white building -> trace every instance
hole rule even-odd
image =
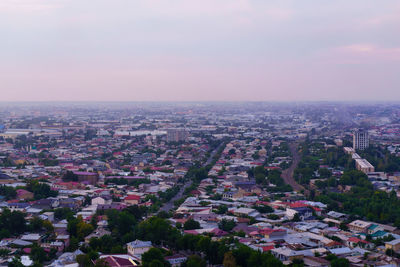
[[[357,170],[359,170],[367,174],[367,173],[374,172],[375,170],[373,165],[365,159],[355,159],[356,165]]]
[[[133,256],[139,256],[146,252],[151,248],[152,248],[152,244],[151,241],[146,241],[136,240],[129,243],[127,243],[127,248],[128,254],[132,255]]]
[[[353,149],[356,150],[363,150],[369,147],[369,136],[368,131],[362,130],[355,130],[353,134]]]
[[[187,141],[187,140],[189,136],[188,131],[187,133],[186,129],[180,128],[170,128],[172,129],[167,129],[167,142],[176,142]]]
[[[102,197],[96,197],[92,199],[91,202],[92,205],[99,205],[110,204],[112,203],[112,199],[106,199]]]

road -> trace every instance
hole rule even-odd
[[[184,192],[186,188],[192,185],[193,181],[191,180],[187,180],[180,190],[172,199],[164,204],[160,209],[160,211],[164,211],[167,212],[174,208],[174,202],[179,199],[182,198]],[[212,162],[213,158],[221,147],[222,146],[226,143],[224,142],[223,141],[220,145],[211,152],[209,157],[206,162],[205,161],[202,165],[202,167],[204,167],[208,165]]]
[[[296,168],[301,158],[298,152],[298,143],[290,143],[289,146],[292,156],[292,163],[288,169],[282,171],[281,177],[282,177],[286,184],[287,184],[291,185],[294,190],[299,192],[303,189],[306,195],[309,192],[304,187],[296,182],[293,176],[295,168]]]

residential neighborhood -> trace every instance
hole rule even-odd
[[[107,114],[99,110],[88,115],[85,109],[37,110],[38,115],[26,116],[24,110],[16,109],[13,113],[3,110],[0,146],[0,193],[1,197],[0,236],[1,266],[149,266],[155,262],[164,266],[191,266],[195,264],[214,266],[255,266],[250,259],[274,266],[400,266],[400,247],[399,152],[394,148],[400,145],[399,141],[382,141],[382,135],[370,134],[371,144],[364,150],[357,149],[354,143],[355,129],[340,126],[326,114],[323,120],[310,120],[305,113],[291,111],[287,106],[275,114],[261,112],[259,106],[247,114],[236,113],[236,107],[228,107],[218,116],[206,109],[198,108],[195,113],[185,113],[187,107],[166,107],[153,114],[146,110],[137,114],[117,109]],[[374,168],[370,169],[362,167],[367,163]],[[311,111],[315,112],[315,107],[304,106]]]

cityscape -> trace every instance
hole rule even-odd
[[[0,267],[363,267],[400,267],[400,0],[354,0],[350,1],[290,0],[0,0]]]
[[[88,104],[77,103],[5,104],[1,105],[0,146],[1,264],[5,266],[175,266],[285,266],[398,266],[400,262],[400,105],[388,103],[379,105],[350,103],[180,103],[133,103],[97,103]]]

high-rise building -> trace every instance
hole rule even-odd
[[[367,130],[358,129],[353,132],[353,149],[356,150],[363,150],[369,147],[369,135]]]
[[[171,129],[167,129],[167,142],[176,142],[187,141],[188,137],[189,136],[187,131],[185,129],[181,128],[175,128]]]

